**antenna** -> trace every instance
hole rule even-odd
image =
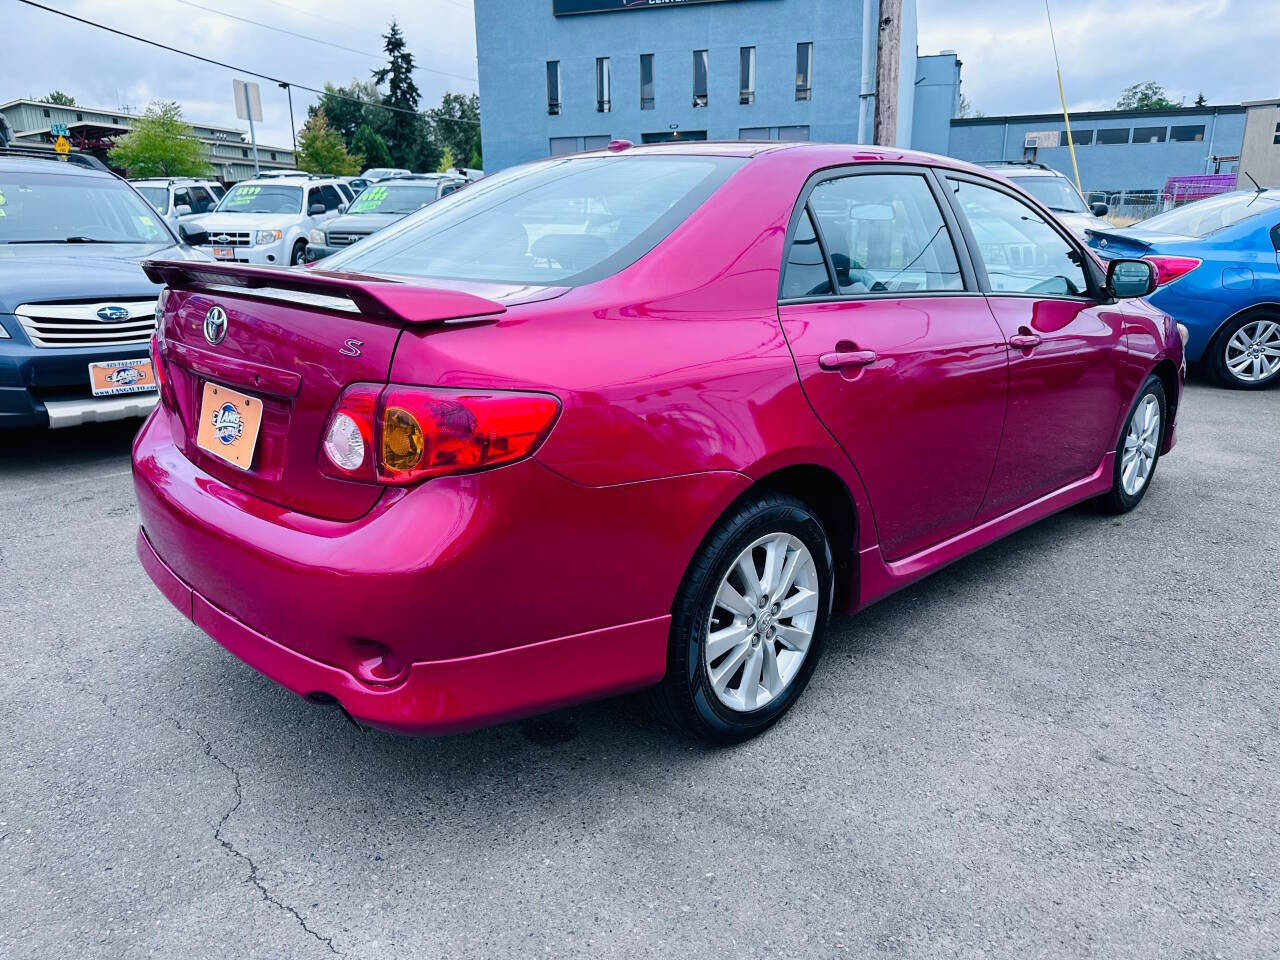
[[[1256,192],[1260,194],[1265,192],[1265,188],[1260,185],[1258,181],[1254,178],[1252,174],[1244,170],[1244,174],[1249,180],[1253,182]]]

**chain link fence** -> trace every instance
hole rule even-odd
[[[1088,204],[1099,202],[1109,204],[1108,219],[1114,226],[1125,226],[1181,205],[1235,189],[1236,174],[1215,174],[1211,175],[1175,177],[1168,178],[1163,189],[1115,190],[1091,190],[1084,193]]]

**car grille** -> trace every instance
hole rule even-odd
[[[22,327],[34,346],[41,348],[110,346],[147,343],[155,327],[156,299],[124,300],[89,303],[58,303],[24,304],[17,307],[15,313]],[[110,307],[125,308],[128,317],[119,321],[105,321],[98,316],[98,311]]]
[[[329,246],[346,246],[357,242],[370,235],[366,233],[338,232],[331,232],[327,234]]]
[[[231,246],[250,246],[251,233],[247,231],[239,232],[231,231],[209,232],[206,245]]]

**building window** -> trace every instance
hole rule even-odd
[[[749,105],[754,102],[755,90],[756,48],[752,46],[740,47],[740,105]]]
[[[641,110],[653,110],[655,105],[654,94],[654,54],[641,54],[640,59],[640,84]]]
[[[1273,140],[1273,144],[1280,145],[1280,123],[1276,123],[1275,132]]]
[[[547,101],[547,112],[551,115],[559,115],[561,111],[560,76],[560,61],[548,61],[546,65]]]
[[[83,119],[83,114],[79,112],[76,113],[76,118],[77,122],[82,122],[84,118]]]
[[[795,99],[799,101],[807,101],[811,99],[811,81],[813,54],[813,46],[812,42],[797,43],[796,56],[796,76]]]
[[[271,153],[270,151],[270,159],[273,161],[277,161],[277,156],[276,152],[272,151]]]
[[[739,140],[809,141],[810,129],[808,125],[788,125],[790,126],[766,127],[744,127],[739,130]]]
[[[1167,129],[1164,127],[1140,127],[1134,129],[1133,136],[1133,143],[1162,143],[1166,141],[1166,135]]]
[[[119,119],[116,117],[112,117],[110,122],[114,125],[119,125]]]
[[[1099,129],[1097,132],[1096,143],[1100,145],[1113,144],[1129,144],[1130,132],[1129,128],[1113,128],[1111,129]]]
[[[44,119],[45,118],[50,118],[51,116],[50,111],[47,107],[42,109]]]
[[[770,140],[770,128],[766,127],[745,127],[740,129],[739,134],[739,140]]]
[[[693,55],[693,92],[692,103],[693,107],[706,107],[708,103],[708,50],[694,50]]]
[[[1173,126],[1170,130],[1169,139],[1174,142],[1203,142],[1205,131],[1205,125],[1189,125],[1187,126]]]
[[[611,108],[610,95],[610,62],[608,57],[597,57],[596,62],[596,112],[609,112]]]
[[[550,156],[556,156],[575,153],[579,150],[579,141],[577,137],[556,137],[550,139]]]
[[[776,139],[783,141],[809,141],[810,129],[808,125],[778,126]]]
[[[243,158],[248,158],[249,152],[247,148],[242,148],[241,153]]]
[[[1076,145],[1089,145],[1093,143],[1094,130],[1084,130],[1076,129],[1071,132],[1070,140]],[[1060,135],[1060,144],[1066,146],[1069,140],[1067,131],[1063,130]]]
[[[604,135],[585,136],[583,139],[583,150],[601,150],[607,148],[612,139],[611,135]]]

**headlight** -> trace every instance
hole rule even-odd
[[[308,242],[318,245],[325,245],[325,235],[323,230],[317,229],[313,229],[308,232]]]
[[[256,245],[265,245],[273,243],[281,239],[282,233],[278,230],[260,230],[256,232],[255,241]]]

